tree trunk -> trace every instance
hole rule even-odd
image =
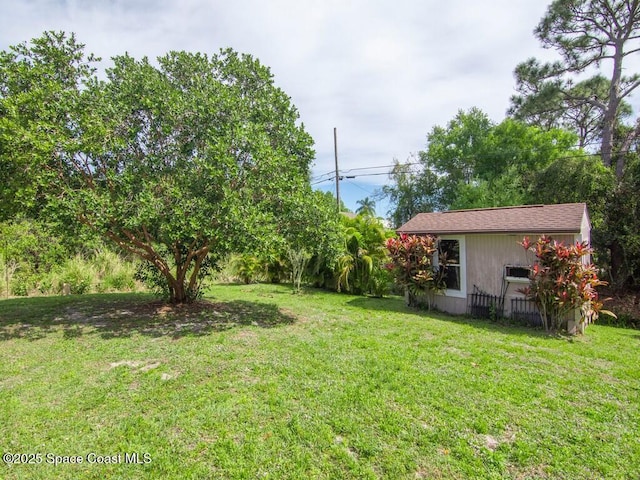
[[[179,254],[176,258],[177,265],[175,278],[171,275],[165,275],[169,284],[170,302],[174,304],[181,304],[188,303],[194,300],[194,292],[196,292],[198,287],[198,276],[203,263],[208,255],[210,245],[206,245],[197,250],[191,251],[183,262]],[[193,269],[187,281],[187,276],[193,263]]]
[[[613,137],[613,124],[615,120],[615,111],[610,112],[611,108],[608,108],[603,119],[603,126],[601,144],[601,155],[603,164],[607,167],[611,167],[612,163]],[[613,121],[611,118],[611,113],[613,113]]]
[[[613,152],[614,130],[619,106],[621,101],[619,88],[622,76],[622,66],[624,42],[618,41],[615,47],[615,52],[613,56],[613,70],[610,82],[609,95],[608,101],[604,113],[601,146],[601,150],[602,160],[605,166],[610,167],[613,161]]]
[[[188,303],[190,299],[188,298],[187,291],[185,284],[182,282],[173,278],[167,278],[169,289],[169,302],[173,304],[181,304]]]
[[[613,150],[615,123],[617,116],[617,111],[619,107],[620,100],[617,95],[617,85],[614,86],[612,78],[612,82],[609,101],[604,112],[601,145],[601,155],[603,163],[606,167],[611,167],[613,163]]]
[[[625,153],[621,151],[618,156],[616,163],[616,175],[617,179],[621,179],[623,175],[624,171],[625,161]]]
[[[622,288],[626,282],[627,278],[624,269],[624,251],[618,239],[615,239],[609,247],[610,253],[610,273],[612,281],[612,285],[616,290]]]

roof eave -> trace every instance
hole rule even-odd
[[[561,234],[572,235],[581,233],[580,230],[554,229],[538,229],[516,230],[471,230],[459,231],[455,230],[447,231],[410,230],[401,230],[399,229],[395,231],[399,234],[405,234],[424,235],[428,234],[433,235],[455,235],[478,234],[495,234],[499,235],[510,234]]]

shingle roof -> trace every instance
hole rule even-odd
[[[418,214],[409,221],[396,230],[401,233],[458,234],[469,233],[577,233],[581,231],[583,216],[587,215],[586,204],[582,203],[546,205],[538,205],[462,210]]]

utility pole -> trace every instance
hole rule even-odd
[[[338,128],[334,127],[334,143],[335,165],[335,173],[336,189],[337,209],[340,213],[340,204],[339,181],[339,175],[338,162],[337,139],[337,129]]]

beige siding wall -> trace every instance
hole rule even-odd
[[[586,242],[591,246],[591,237],[590,235],[591,229],[589,221],[586,213],[583,217],[581,227],[581,231],[580,235],[576,239],[577,241]],[[583,260],[585,264],[591,263],[592,260],[590,255],[585,256]]]
[[[462,315],[467,313],[467,302],[466,298],[453,297],[449,296],[441,295],[436,295],[434,300],[434,304],[435,308],[441,311],[457,315]]]
[[[590,244],[591,242],[590,233],[591,229],[589,221],[586,215],[584,215],[582,220],[581,227],[581,232],[579,238],[575,239],[581,241],[585,241]]]
[[[526,252],[518,242],[522,241],[523,237],[528,236],[533,240],[539,238],[537,234],[498,234],[494,235],[486,234],[466,235],[466,253],[467,297],[474,292],[474,286],[486,293],[493,295],[498,295],[502,294],[504,268],[508,265],[530,265],[534,260],[534,255],[530,252]],[[467,313],[467,299],[442,296],[436,296],[435,305],[441,310],[456,314]],[[508,283],[505,298],[505,314],[510,315],[510,298],[524,296],[516,291],[529,283],[525,281],[518,283]],[[578,236],[570,235],[552,235],[555,240],[572,243],[576,241]]]

